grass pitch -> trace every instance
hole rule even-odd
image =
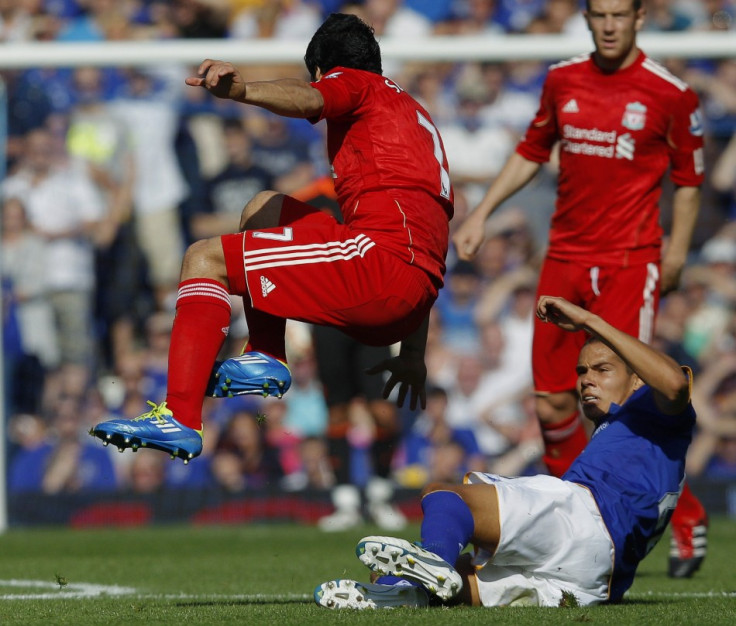
[[[623,605],[565,609],[514,608],[479,609],[463,608],[398,609],[390,611],[328,611],[313,604],[312,591],[318,583],[341,576],[367,580],[367,571],[354,556],[354,546],[363,534],[377,534],[377,528],[369,526],[347,533],[325,535],[314,527],[279,524],[224,527],[159,526],[137,529],[81,530],[53,529],[13,530],[0,537],[0,624],[118,624],[122,623],[191,624],[348,624],[445,626],[449,624],[506,624],[515,626],[582,623],[606,625],[644,624],[736,624],[736,521],[718,517],[712,521],[708,556],[700,572],[689,580],[673,580],[666,577],[667,541],[663,540],[641,566],[635,583]],[[409,540],[419,536],[415,525],[401,535]]]

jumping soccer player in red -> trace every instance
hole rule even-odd
[[[153,447],[189,461],[202,450],[202,403],[206,394],[225,396],[252,393],[279,396],[288,389],[291,378],[286,362],[284,335],[286,318],[338,328],[365,344],[384,345],[402,341],[400,355],[391,361],[392,382],[400,385],[397,403],[402,404],[409,393],[411,407],[424,403],[424,352],[429,311],[442,285],[453,205],[453,193],[441,139],[426,110],[396,84],[382,75],[380,48],[370,27],[353,15],[333,14],[319,27],[308,46],[304,60],[313,82],[290,79],[248,83],[231,63],[206,59],[186,84],[206,89],[215,96],[258,106],[283,116],[326,121],[328,154],[344,223],[309,205],[277,192],[260,192],[245,205],[239,233],[194,242],[184,255],[169,357],[167,400],[136,419],[104,421],[92,430],[93,435],[120,448]],[[243,295],[250,340],[243,355],[216,365],[214,389],[210,375],[230,325],[230,294]]]
[[[676,289],[688,252],[700,202],[699,187],[704,180],[702,127],[697,96],[687,85],[641,51],[635,41],[646,15],[640,0],[588,0],[585,15],[596,50],[551,66],[544,86],[539,110],[519,145],[479,205],[462,224],[453,239],[460,259],[471,259],[483,242],[485,221],[501,203],[527,184],[549,157],[554,144],[559,144],[560,166],[556,210],[552,218],[548,250],[539,281],[538,294],[555,294],[596,313],[605,315],[614,326],[646,342],[650,342],[660,294]],[[532,356],[537,410],[545,444],[545,460],[551,474],[561,477],[588,441],[575,396],[574,364],[585,338],[584,333],[569,333],[536,320]],[[672,520],[674,541],[669,574],[679,577],[692,575],[705,554],[706,514],[686,485]],[[662,179],[668,168],[675,187],[672,230],[663,256],[659,209]]]

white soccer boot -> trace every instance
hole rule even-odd
[[[356,554],[362,563],[377,574],[398,576],[419,584],[442,600],[448,600],[456,596],[461,590],[463,585],[462,578],[455,568],[436,554],[400,538],[376,536],[369,536],[360,540],[356,547]]]
[[[428,595],[423,589],[409,584],[387,585],[368,583],[363,583],[347,579],[339,579],[321,584],[314,591],[315,602],[320,606],[331,609],[386,609],[400,607],[422,608],[428,606]]]
[[[356,486],[347,484],[334,486],[331,495],[335,510],[333,513],[318,520],[318,527],[325,532],[340,532],[354,528],[362,524],[363,520],[360,510],[361,502],[360,492]]]
[[[372,519],[382,530],[393,531],[399,531],[405,528],[407,524],[407,519],[399,509],[391,503],[394,493],[393,483],[389,479],[377,477],[372,477],[368,483],[366,489],[367,509],[368,513]]]

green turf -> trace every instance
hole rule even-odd
[[[639,575],[624,605],[573,609],[501,608],[494,609],[446,608],[382,611],[329,611],[315,606],[310,598],[315,584],[337,577],[366,578],[366,571],[354,556],[354,544],[363,535],[378,532],[370,525],[355,532],[325,535],[313,527],[277,524],[230,527],[189,527],[177,526],[100,530],[13,530],[0,538],[0,624],[117,624],[121,623],[192,624],[388,624],[421,624],[425,626],[456,624],[492,624],[526,625],[588,623],[605,625],[638,624],[736,624],[736,522],[724,518],[712,520],[709,554],[700,572],[691,580],[671,580],[665,574],[667,545],[664,540],[640,567]],[[89,585],[133,588],[134,592],[121,596],[76,597],[91,593]],[[401,535],[415,539],[417,526]]]

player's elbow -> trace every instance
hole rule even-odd
[[[669,372],[658,391],[668,403],[673,406],[685,406],[689,400],[690,396],[690,382],[688,376],[685,372],[679,369]]]

